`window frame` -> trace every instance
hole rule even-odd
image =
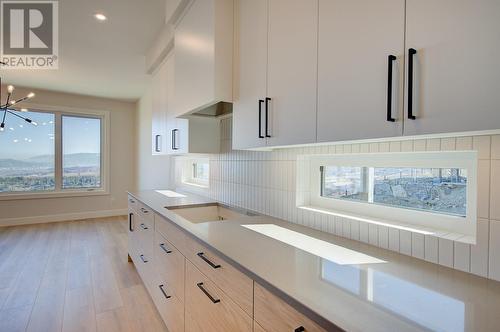
[[[389,225],[402,226],[407,226],[422,230],[433,230],[436,236],[454,234],[476,237],[477,211],[477,151],[454,151],[446,152],[440,151],[438,152],[380,153],[372,154],[368,153],[364,154],[318,155],[309,156],[309,173],[310,193],[308,205],[312,207],[336,212],[350,216],[362,218],[366,221],[376,223],[383,222]],[[428,168],[461,168],[467,170],[467,209],[465,217],[420,210],[397,207],[371,203],[362,201],[351,201],[321,196],[321,185],[320,166],[378,167],[405,167]]]
[[[57,107],[30,103],[27,106],[31,112],[46,113],[54,114],[54,162],[55,190],[39,191],[7,192],[0,193],[0,201],[10,200],[65,197],[106,195],[110,195],[109,172],[109,162],[110,158],[109,139],[110,128],[109,111],[103,110],[95,110],[66,107]],[[63,166],[62,129],[62,116],[68,116],[84,118],[96,118],[101,120],[101,156],[100,160],[101,174],[101,187],[97,188],[74,188],[62,189]]]
[[[208,157],[201,157],[177,157],[177,159],[180,163],[180,169],[179,167],[180,175],[180,181],[179,185],[186,185],[192,188],[203,189],[208,189],[210,180],[210,174],[207,181],[201,180],[199,178],[195,178],[194,173],[195,164],[200,163],[204,163],[208,164],[210,173],[210,162]]]

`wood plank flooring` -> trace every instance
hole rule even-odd
[[[83,332],[100,331],[104,332],[167,331],[133,264],[127,261],[127,224],[125,219],[121,217],[0,228],[0,332],[32,331],[37,332]]]

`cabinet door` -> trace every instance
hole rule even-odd
[[[152,154],[155,155],[163,154],[167,153],[166,127],[165,126],[168,109],[167,98],[167,81],[168,69],[167,62],[164,62],[152,76]]]
[[[417,52],[413,57],[413,90],[407,92],[405,106],[406,116],[405,135],[496,129],[500,128],[500,95],[498,91],[498,83],[500,79],[500,67],[498,62],[500,51],[500,20],[498,14],[500,10],[500,1],[482,0],[406,0],[406,49],[413,48]],[[412,93],[412,109],[415,120],[408,119],[408,96]]]
[[[185,310],[185,332],[211,332],[215,331],[222,332],[231,332],[235,331],[248,332],[252,331],[252,319],[219,288],[204,275],[192,264],[186,260]]]
[[[405,0],[395,0],[366,1],[361,0],[320,0],[319,5],[318,104],[318,141],[322,142],[397,136],[402,135],[403,123],[403,84],[404,62],[404,36]],[[389,54],[397,58],[391,61],[392,74],[389,79]],[[388,105],[388,87],[392,79],[391,100]],[[391,118],[395,121],[390,121],[387,116],[389,106]]]
[[[236,5],[236,28],[237,42],[235,58],[236,63],[235,82],[235,92],[233,110],[233,149],[240,149],[260,147],[267,145],[263,134],[264,126],[263,119],[259,119],[259,107],[261,107],[260,115],[263,116],[263,102],[258,103],[265,98],[267,89],[267,64],[268,0],[239,0]]]
[[[268,145],[273,146],[316,142],[317,80],[318,13],[318,0],[269,0],[268,80],[269,111]]]

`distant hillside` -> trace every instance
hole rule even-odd
[[[34,168],[50,167],[53,165],[54,155],[41,155],[26,159],[22,160],[10,159],[0,159],[0,168],[21,168],[36,167]],[[73,154],[65,155],[63,161],[65,167],[88,166],[100,166],[100,154],[96,153],[77,153]]]

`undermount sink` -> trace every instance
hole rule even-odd
[[[241,210],[216,203],[212,204],[208,204],[170,207],[167,209],[189,221],[193,223],[199,223],[208,222],[221,221],[258,215],[245,210]]]

